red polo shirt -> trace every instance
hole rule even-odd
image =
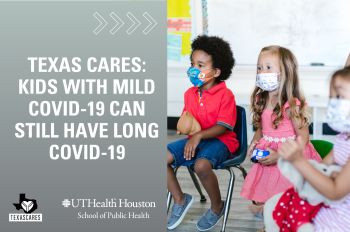
[[[218,124],[225,126],[228,130],[223,134],[216,137],[226,145],[231,153],[231,154],[238,148],[239,144],[236,138],[236,135],[233,131],[236,121],[237,114],[236,111],[236,105],[234,96],[231,90],[226,87],[226,83],[223,81],[215,86],[208,90],[204,90],[201,95],[199,92],[199,87],[193,87],[187,90],[184,97],[185,102],[185,106],[182,112],[187,111],[194,116],[201,126],[201,130],[205,130]],[[189,139],[192,136],[188,136]]]

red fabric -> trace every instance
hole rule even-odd
[[[216,137],[226,145],[231,153],[232,154],[238,148],[239,144],[236,138],[236,134],[229,128],[233,129],[235,125],[237,116],[236,111],[236,105],[234,96],[231,90],[226,87],[226,83],[223,81],[215,86],[208,90],[204,90],[201,97],[199,102],[199,95],[198,91],[199,87],[193,87],[187,90],[184,98],[185,102],[185,106],[182,112],[187,111],[194,116],[201,126],[201,129],[204,130],[208,129],[218,124],[227,124],[228,130],[222,135]],[[191,139],[191,136],[186,137]]]
[[[306,201],[299,197],[298,193],[293,189],[295,188],[290,188],[282,195],[273,212],[273,218],[279,227],[280,227],[280,231],[287,232],[292,232],[297,231],[299,227],[305,223],[312,223],[313,220],[323,204],[320,204],[316,206],[312,206]]]

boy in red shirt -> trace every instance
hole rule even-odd
[[[229,158],[238,147],[238,142],[236,139],[236,135],[233,131],[236,120],[236,109],[235,98],[231,91],[227,88],[224,80],[229,78],[235,63],[231,49],[228,43],[219,37],[202,35],[196,38],[192,43],[191,66],[187,73],[194,86],[185,92],[185,106],[183,111],[187,111],[194,116],[201,126],[201,131],[187,138],[168,144],[167,149],[167,187],[174,199],[174,203],[167,227],[169,229],[174,229],[180,224],[194,200],[193,196],[183,193],[173,170],[172,166],[184,165],[189,167],[192,171],[196,173],[209,196],[211,201],[211,208],[201,218],[197,223],[197,228],[201,231],[205,231],[214,227],[223,215],[226,202],[222,201],[217,178],[212,169],[215,168],[222,162]]]

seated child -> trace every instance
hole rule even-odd
[[[286,48],[278,46],[269,46],[262,49],[258,58],[256,86],[251,96],[251,108],[253,119],[253,124],[258,128],[255,134],[248,150],[248,154],[251,159],[254,148],[270,152],[269,156],[259,159],[259,163],[255,163],[246,178],[241,193],[241,197],[257,202],[258,205],[249,204],[249,209],[258,216],[262,216],[265,202],[277,193],[283,192],[292,187],[292,183],[281,174],[277,166],[277,151],[288,138],[295,138],[302,136],[305,146],[304,158],[311,159],[321,162],[321,158],[312,145],[309,140],[308,122],[310,121],[308,113],[306,109],[306,103],[299,84],[298,67],[297,61],[293,53]]]
[[[211,208],[200,219],[197,223],[197,228],[201,231],[205,231],[214,227],[222,217],[224,212],[226,202],[222,201],[217,178],[212,169],[216,167],[222,162],[226,160],[238,147],[238,142],[236,139],[236,135],[233,131],[236,120],[236,109],[235,98],[231,91],[227,88],[224,80],[228,79],[232,72],[235,62],[231,49],[228,43],[219,37],[202,35],[196,38],[192,43],[191,66],[187,73],[194,87],[192,87],[185,92],[185,105],[183,111],[187,111],[194,116],[199,123],[202,130],[187,138],[168,144],[167,149],[167,187],[174,199],[174,203],[170,217],[167,226],[168,229],[174,229],[180,224],[194,200],[193,196],[183,193],[180,187],[172,166],[184,165],[189,167],[191,171],[196,173],[208,194],[211,201]]]
[[[325,175],[313,167],[302,155],[305,147],[300,138],[296,141],[289,140],[279,149],[278,154],[284,159],[290,162],[309,183],[321,194],[327,198],[333,200],[339,200],[346,196],[346,200],[343,203],[321,208],[316,215],[314,222],[314,231],[350,231],[350,184],[349,180],[350,174],[350,87],[350,66],[336,72],[331,79],[330,94],[330,99],[327,111],[327,120],[328,124],[332,129],[341,133],[336,137],[333,149],[330,152],[321,162],[327,165],[339,165],[343,167],[341,173],[332,173],[331,178]],[[295,221],[299,227],[305,222]]]

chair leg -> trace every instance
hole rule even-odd
[[[206,198],[203,194],[201,190],[201,188],[199,184],[195,174],[189,169],[191,168],[188,168],[188,171],[191,177],[196,188],[199,193],[201,198],[200,201],[201,202],[206,202]]]
[[[172,196],[170,192],[168,190],[167,197],[167,215],[171,204],[171,202]]]
[[[221,232],[224,232],[225,230],[226,225],[229,213],[231,202],[233,189],[234,187],[235,176],[233,171],[229,166],[227,169],[230,173],[230,180],[228,188],[226,200],[226,204],[224,213],[224,217],[222,227]]]
[[[243,166],[241,165],[236,165],[233,167],[235,167],[242,171],[243,177],[245,179],[247,175],[247,173]],[[253,201],[251,202],[256,205],[257,205],[257,202]]]
[[[243,166],[241,165],[236,165],[233,167],[235,167],[242,171],[243,177],[245,179],[247,175],[247,173]]]
[[[172,196],[170,192],[168,190],[167,199],[167,215],[171,204],[171,202]],[[177,172],[177,171],[180,166],[178,166],[174,168],[175,176]]]

